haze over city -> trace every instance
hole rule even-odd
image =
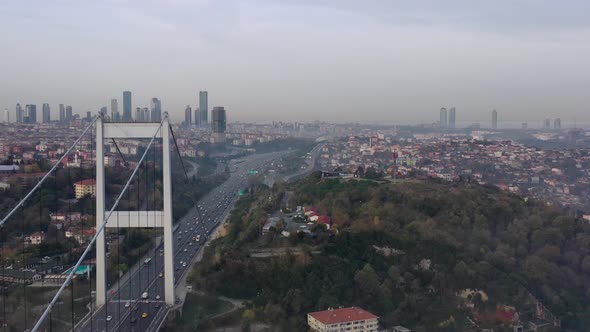
[[[590,56],[589,4],[585,1],[497,1],[486,3],[467,1],[269,1],[178,1],[98,1],[90,3],[77,1],[13,1],[0,4],[1,63],[0,108],[13,111],[16,104],[51,104],[54,113],[59,103],[71,104],[76,112],[97,111],[126,90],[133,91],[133,107],[147,107],[152,97],[161,98],[163,110],[180,123],[186,105],[197,106],[199,90],[209,90],[210,106],[221,105],[231,111],[230,121],[313,120],[400,123],[435,122],[440,107],[457,107],[457,121],[489,121],[491,109],[498,109],[502,121],[541,121],[546,117],[561,117],[564,122],[588,121],[588,67],[583,65]]]

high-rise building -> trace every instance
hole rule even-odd
[[[130,91],[124,91],[123,94],[123,122],[131,122],[132,120],[132,96]]]
[[[439,126],[442,128],[446,128],[447,126],[447,109],[443,107],[443,108],[440,109],[440,117]]]
[[[498,114],[496,110],[494,109],[492,112],[492,129],[497,129],[498,118]]]
[[[544,122],[544,129],[550,129],[551,125],[551,123],[550,118],[546,118]]]
[[[24,112],[20,104],[18,103],[17,102],[16,109],[16,123],[24,123]]]
[[[151,119],[150,114],[150,110],[146,107],[144,108],[143,109],[143,121],[146,122],[150,122]]]
[[[453,128],[454,129],[456,125],[456,109],[457,108],[453,107],[449,109],[448,126],[449,128]]]
[[[42,117],[43,123],[49,123],[51,120],[50,111],[50,107],[48,103],[44,103],[42,106]]]
[[[555,118],[554,121],[554,129],[561,129],[561,122],[560,118]]]
[[[138,107],[136,107],[134,120],[136,121],[134,122],[143,122],[143,112],[142,108]]]
[[[206,91],[200,91],[199,94],[199,100],[200,122],[200,126],[205,127],[208,125],[208,92]]]
[[[192,110],[190,106],[191,105],[187,105],[185,109],[185,120],[184,122],[185,126],[191,126],[192,124]]]
[[[107,113],[107,108],[108,107],[105,106],[101,107],[100,112],[101,115],[106,115]],[[87,111],[86,115],[86,119],[87,121],[91,121],[92,119],[92,115],[90,111]]]
[[[111,107],[111,121],[115,121],[116,122],[120,121],[118,109],[118,103],[117,99],[113,98],[111,101],[110,105]]]
[[[162,115],[161,108],[161,100],[155,97],[151,99],[151,121],[154,122],[160,122],[161,120]],[[145,120],[148,121],[150,120]]]
[[[194,111],[194,124],[198,127],[200,127],[201,121],[200,116],[200,112],[199,108],[196,108]]]
[[[6,123],[10,123],[10,113],[8,109],[6,108],[4,111],[3,118],[3,122]]]
[[[31,104],[27,104],[25,107],[25,114],[23,120],[24,123],[35,124],[37,121],[36,105]]]
[[[226,120],[226,112],[224,107],[214,107],[212,111],[212,120],[211,125],[213,134],[214,142],[217,143],[221,143],[225,142]]]
[[[59,121],[60,123],[64,123],[66,121],[65,110],[64,104],[59,104]]]
[[[521,127],[521,129],[526,130],[528,127],[528,123],[526,122],[522,122]]]
[[[65,115],[66,122],[70,122],[74,120],[73,111],[72,106],[71,105],[67,105],[65,109],[65,111],[66,117]]]

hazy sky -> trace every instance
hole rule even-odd
[[[76,112],[95,111],[115,97],[121,102],[123,89],[133,91],[133,106],[149,106],[149,97],[162,98],[162,107],[180,121],[187,103],[196,108],[199,90],[208,89],[210,106],[225,105],[229,120],[322,120],[376,122],[432,122],[437,120],[439,107],[457,106],[457,121],[489,120],[490,109],[497,108],[501,121],[540,120],[548,116],[559,116],[565,121],[590,121],[590,0],[481,0],[381,0],[270,0],[266,1],[182,0],[167,1],[3,0],[0,5],[0,108],[13,111],[16,103],[50,103],[55,117],[58,103],[72,104]]]

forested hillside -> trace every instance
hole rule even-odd
[[[329,232],[319,225],[312,234],[294,234],[284,239],[278,230],[263,236],[258,231],[268,215],[277,208],[283,189],[259,187],[255,194],[244,197],[232,215],[229,235],[213,243],[195,274],[195,286],[231,297],[251,299],[257,320],[269,322],[283,330],[305,331],[306,313],[331,307],[356,305],[379,315],[382,325],[402,324],[418,331],[456,331],[465,326],[466,316],[474,319],[483,327],[491,326],[501,331],[502,324],[494,314],[498,305],[514,306],[524,321],[533,316],[532,296],[536,297],[559,318],[565,331],[585,331],[590,324],[590,227],[587,222],[565,216],[557,210],[490,187],[444,184],[431,181],[382,184],[365,181],[322,180],[315,174],[292,186],[290,205],[315,206],[321,213],[332,216],[333,225]],[[288,246],[293,253],[265,259],[250,257],[249,249]],[[485,296],[477,295],[463,299],[456,294],[467,288],[484,291]]]

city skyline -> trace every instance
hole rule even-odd
[[[202,88],[214,92],[211,99],[231,109],[235,120],[311,120],[357,122],[420,123],[442,105],[456,105],[464,122],[489,119],[489,109],[501,109],[506,121],[528,121],[544,117],[560,117],[563,122],[590,121],[586,108],[590,101],[585,91],[589,69],[582,65],[590,54],[589,22],[580,14],[589,11],[590,3],[570,0],[567,5],[545,1],[517,4],[507,1],[479,4],[461,1],[404,3],[387,1],[373,1],[367,4],[350,1],[294,1],[230,3],[175,1],[168,5],[135,1],[105,1],[88,4],[74,2],[46,3],[34,0],[35,5],[12,2],[0,6],[0,22],[5,58],[0,68],[10,80],[0,82],[0,109],[13,109],[15,104],[56,105],[64,99],[80,112],[95,111],[126,89],[134,92],[133,100],[148,101],[158,95],[173,119],[182,120],[186,104],[196,107],[194,95]],[[39,61],[36,50],[44,48],[55,50]],[[154,37],[162,42],[154,48]]]

